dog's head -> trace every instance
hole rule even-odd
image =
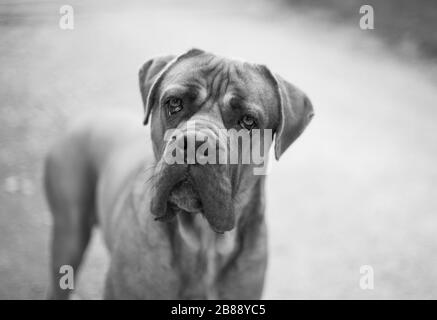
[[[214,231],[221,232],[231,230],[235,225],[236,220],[235,207],[240,193],[246,191],[258,181],[253,169],[261,163],[255,163],[252,156],[257,152],[265,159],[274,135],[275,138],[275,155],[277,160],[302,132],[313,116],[313,108],[308,98],[301,91],[272,72],[265,66],[227,59],[197,49],[193,49],[176,57],[170,56],[151,59],[144,64],[139,73],[139,83],[145,111],[144,124],[151,122],[154,153],[157,161],[157,166],[151,212],[159,219],[170,219],[179,213],[184,214],[202,213]],[[237,141],[237,148],[231,148],[233,144],[229,141]],[[243,161],[250,152],[249,161]]]

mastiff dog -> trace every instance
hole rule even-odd
[[[222,57],[197,49],[192,49],[180,55],[157,57],[146,62],[139,71],[139,85],[144,106],[144,125],[150,123],[150,135],[136,117],[110,111],[79,118],[51,149],[45,161],[45,189],[53,220],[49,297],[53,299],[67,299],[72,290],[60,285],[63,275],[60,271],[66,265],[77,273],[94,226],[100,226],[110,257],[104,291],[105,299],[260,299],[262,294],[267,263],[267,241],[265,215],[265,175],[256,172],[259,162],[241,160],[257,146],[262,145],[265,155],[273,143],[276,160],[299,136],[313,117],[313,106],[304,93],[265,66]],[[232,131],[241,137],[248,136],[250,146],[238,146],[231,151],[226,132]],[[189,144],[205,158],[193,157]],[[191,122],[196,124],[193,130],[186,129]],[[255,136],[265,138],[253,144]],[[171,161],[173,155],[179,161]]]

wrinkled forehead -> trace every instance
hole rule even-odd
[[[273,85],[260,66],[246,62],[228,59],[209,54],[203,54],[198,56],[188,58],[177,62],[169,71],[165,76],[162,83],[162,89],[166,86],[181,86],[190,89],[206,91],[208,95],[214,95],[215,98],[223,97],[227,94],[231,94],[247,101],[256,103],[261,105],[274,102],[276,98]]]

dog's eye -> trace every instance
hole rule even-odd
[[[172,115],[182,110],[183,108],[183,104],[182,99],[173,97],[172,97],[168,99],[166,103],[167,105],[169,115]]]
[[[251,116],[249,115],[245,115],[240,121],[239,123],[241,127],[246,129],[249,130],[253,129],[255,127],[256,123],[255,119]]]

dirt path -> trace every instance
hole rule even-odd
[[[74,31],[63,31],[58,28],[59,3],[48,1],[41,4],[0,4],[0,184],[0,298],[43,298],[47,279],[47,245],[50,220],[40,187],[42,157],[47,148],[64,129],[71,114],[93,108],[126,108],[138,112],[140,122],[141,108],[136,76],[139,65],[151,56],[178,52],[194,46],[229,56],[236,56],[266,64],[308,93],[316,109],[316,117],[309,129],[278,163],[272,162],[268,191],[268,216],[270,235],[270,262],[264,298],[437,298],[436,175],[437,146],[435,142],[437,87],[426,74],[427,66],[417,61],[407,61],[394,57],[362,30],[346,30],[263,1],[254,1],[252,7],[246,9],[240,1],[221,2],[213,5],[194,1],[148,3],[124,9],[104,1],[85,6],[72,2],[76,14]],[[99,298],[107,260],[101,241],[96,236],[79,285],[79,295],[86,298]],[[358,287],[360,265],[372,265],[375,272],[375,290],[365,292]]]

